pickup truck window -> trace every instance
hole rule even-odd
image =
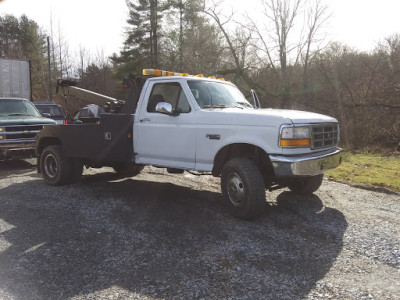
[[[159,83],[154,85],[150,96],[147,108],[147,112],[155,112],[155,108],[158,103],[162,102],[166,102],[171,104],[175,111],[182,113],[188,113],[191,111],[190,106],[186,97],[182,89],[180,84],[175,82],[169,82],[167,83]]]
[[[28,116],[41,117],[40,113],[38,111],[34,106],[29,100],[13,99],[0,99],[0,116]]]
[[[199,105],[201,109],[214,108],[236,107],[241,108],[252,108],[252,106],[246,99],[240,91],[233,85],[216,82],[206,81],[189,80],[188,84],[194,97]]]
[[[60,108],[61,107],[59,107],[55,105],[37,105],[36,107],[42,114],[44,113],[48,113],[52,116],[50,117],[64,117],[64,114]]]

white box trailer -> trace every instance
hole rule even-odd
[[[0,59],[0,97],[4,97],[23,98],[31,100],[31,88],[30,67],[30,63],[28,60],[8,59]]]

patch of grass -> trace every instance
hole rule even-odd
[[[343,156],[342,163],[339,167],[333,170],[326,172],[325,176],[335,180],[348,182],[354,184],[377,187],[381,187],[400,192],[400,156],[383,156],[378,154],[364,153],[358,153],[354,154],[349,152],[344,152]]]

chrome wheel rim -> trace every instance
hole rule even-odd
[[[240,176],[236,173],[232,173],[229,177],[226,185],[229,198],[232,204],[237,207],[242,206],[245,201],[246,195],[246,191],[242,180]]]
[[[57,174],[58,170],[58,164],[56,159],[54,155],[52,154],[48,154],[45,159],[44,164],[44,168],[47,176],[51,178],[55,178]]]

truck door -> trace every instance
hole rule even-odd
[[[194,112],[180,83],[175,81],[164,81],[166,82],[150,83],[150,84],[144,96],[149,101],[143,101],[139,108],[138,120],[135,117],[134,136],[134,149],[136,156],[135,161],[138,163],[156,165],[166,167],[188,169],[194,168],[195,162],[196,138],[196,130]],[[171,104],[176,114],[172,115],[163,114],[155,111],[155,108],[158,102],[166,102]]]

